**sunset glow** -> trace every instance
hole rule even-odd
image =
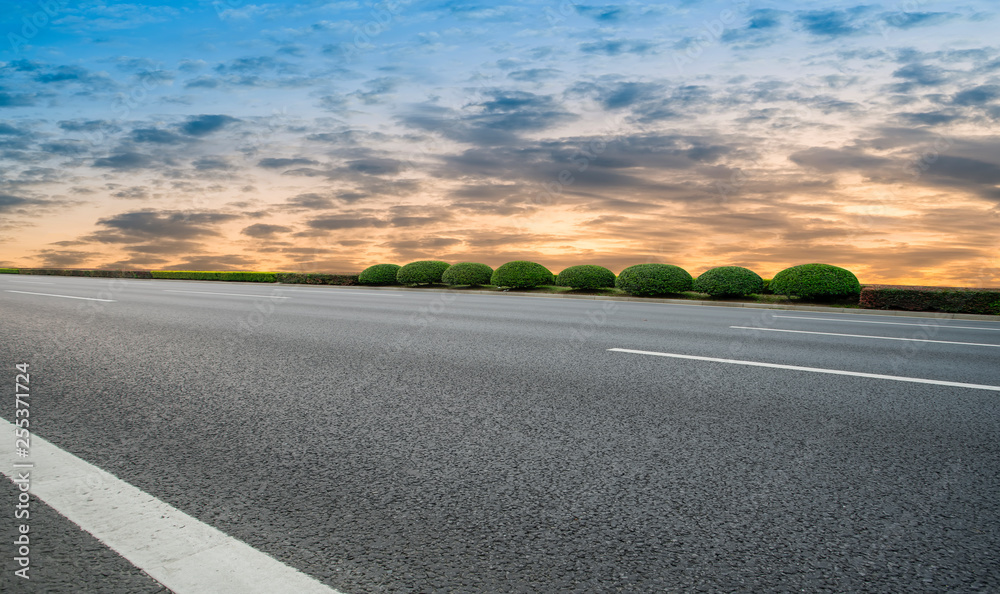
[[[795,3],[747,1],[590,4],[536,1],[510,3],[414,2],[255,3],[215,0],[132,4],[108,2],[25,2],[3,9],[0,28],[0,266],[202,270],[263,270],[354,273],[372,264],[430,259],[482,262],[494,267],[516,258],[537,261],[555,272],[574,264],[600,264],[617,272],[633,263],[660,262],[682,266],[695,275],[713,266],[741,265],[768,277],[790,265],[818,261],[848,268],[863,282],[1000,287],[1000,53],[995,43],[999,14],[993,2]]]

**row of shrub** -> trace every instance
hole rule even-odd
[[[509,262],[494,270],[486,264],[466,262],[453,265],[440,261],[418,261],[406,265],[380,264],[367,268],[359,275],[230,271],[150,271],[0,268],[2,274],[24,274],[119,278],[208,280],[336,285],[414,285],[443,283],[454,286],[492,285],[503,288],[530,288],[552,284],[583,290],[617,288],[631,295],[642,296],[668,295],[694,291],[721,298],[763,294],[795,296],[815,301],[858,299],[861,307],[872,309],[990,314],[1000,315],[1000,289],[982,289],[873,285],[862,288],[855,275],[846,269],[824,264],[809,264],[791,267],[780,272],[772,279],[763,279],[749,268],[727,266],[710,269],[695,279],[685,270],[677,266],[653,263],[630,266],[617,275],[605,267],[593,265],[572,266],[555,275],[541,264],[525,261]]]
[[[56,269],[28,269],[0,268],[0,273],[15,274],[50,275],[107,278],[170,279],[260,282],[277,282],[291,284],[314,284],[348,286],[358,284],[358,275],[317,274],[309,273],[285,273],[238,271],[147,271]]]
[[[277,282],[277,274],[273,272],[225,271],[152,271],[152,278],[159,279],[204,280],[229,281],[256,282]]]
[[[59,269],[45,269],[24,268],[17,269],[19,274],[39,275],[62,276],[88,277],[97,278],[132,278],[149,279],[153,278],[150,271],[110,270]]]
[[[278,283],[293,284],[333,285],[340,286],[350,286],[357,285],[359,281],[359,275],[345,275],[329,274],[307,273],[276,273],[276,279]]]
[[[860,292],[860,283],[854,274],[842,268],[824,264],[810,264],[792,267],[780,272],[772,279],[766,281],[749,269],[736,266],[727,266],[710,269],[695,279],[685,269],[672,265],[653,263],[634,265],[625,269],[617,276],[609,269],[594,265],[571,266],[555,276],[541,264],[527,261],[508,262],[495,270],[484,264],[465,262],[452,265],[442,261],[425,260],[401,266],[394,264],[378,264],[365,269],[359,276],[359,283],[371,285],[413,285],[443,283],[450,285],[491,285],[507,288],[528,288],[551,284],[579,289],[594,290],[615,287],[631,295],[646,296],[677,294],[693,290],[715,297],[736,297],[770,292],[818,300],[828,300],[857,297]]]
[[[1000,289],[979,289],[884,285],[867,285],[860,291],[860,307],[871,309],[985,314],[1000,315]]]

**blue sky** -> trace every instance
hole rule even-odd
[[[654,3],[244,2],[237,0],[132,4],[50,1],[18,3],[0,18],[0,265],[156,269],[254,269],[355,272],[373,263],[437,259],[498,264],[515,259],[534,259],[557,271],[567,265],[595,262],[618,271],[629,264],[656,261],[680,265],[695,274],[715,265],[743,264],[768,277],[788,265],[818,261],[849,267],[865,282],[1000,285],[997,227],[1000,222],[1000,54],[996,44],[997,10],[990,2],[899,1],[890,3],[723,1]]]

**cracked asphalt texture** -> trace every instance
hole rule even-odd
[[[344,592],[757,592],[780,591],[881,592],[1000,591],[1000,393],[996,392],[607,352],[615,347],[994,385],[1000,385],[1000,349],[738,330],[733,325],[1000,344],[1000,323],[850,316],[909,323],[915,327],[776,319],[796,312],[625,302],[346,288],[20,276],[0,279],[0,288],[115,299],[104,303],[0,292],[0,356],[13,384],[14,363],[31,363],[33,432],[220,530]],[[88,576],[65,572],[38,591],[94,591],[122,561],[79,544],[81,537],[54,521],[51,534],[65,539],[35,562],[96,568]],[[13,532],[13,490],[6,486],[3,525]],[[78,576],[79,590],[55,587]],[[206,295],[201,292],[248,294],[260,297]],[[13,421],[12,401],[0,413]]]

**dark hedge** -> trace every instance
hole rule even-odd
[[[960,313],[1000,315],[1000,289],[983,289],[886,285],[885,285],[867,285],[860,291],[860,307],[871,309]]]

